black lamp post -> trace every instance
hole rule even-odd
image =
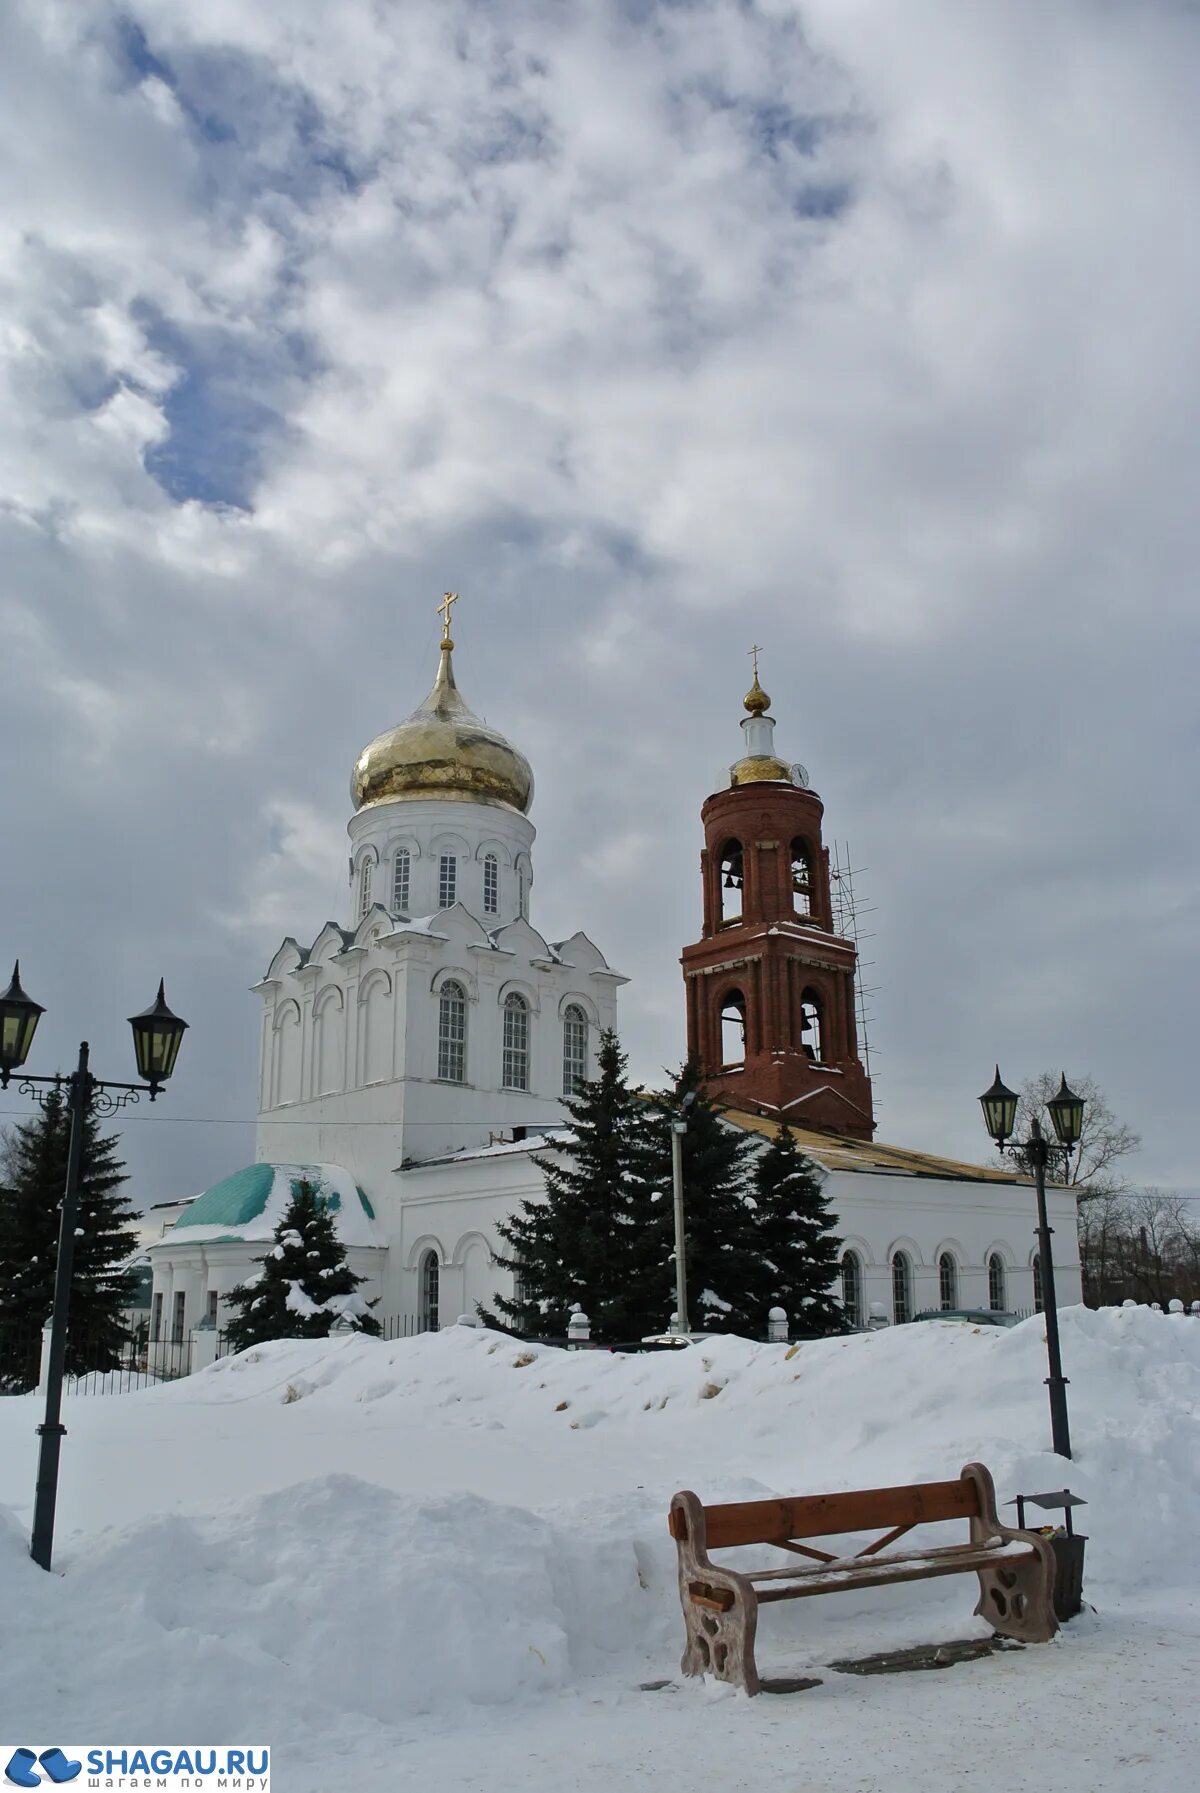
[[[997,1064],[994,1083],[980,1098],[987,1130],[1001,1152],[1010,1150],[1033,1170],[1037,1198],[1039,1255],[1049,1368],[1048,1386],[1054,1451],[1070,1460],[1071,1454],[1065,1378],[1062,1368],[1050,1228],[1046,1209],[1045,1172],[1052,1155],[1063,1155],[1064,1171],[1081,1137],[1085,1102],[1068,1088],[1063,1074],[1059,1090],[1047,1104],[1057,1141],[1046,1140],[1037,1116],[1032,1119],[1028,1141],[1012,1141],[1019,1096],[1003,1084]]]
[[[187,1024],[168,1009],[161,981],[155,1003],[130,1019],[141,1084],[102,1082],[90,1074],[88,1042],[80,1044],[77,1069],[68,1076],[36,1076],[22,1071],[43,1009],[29,998],[20,984],[18,963],[9,986],[0,996],[0,1088],[7,1088],[14,1072],[21,1072],[20,1091],[44,1103],[43,1088],[67,1088],[70,1125],[65,1189],[62,1205],[52,1311],[45,1416],[38,1430],[41,1440],[30,1555],[46,1571],[51,1567],[60,1449],[65,1430],[61,1422],[61,1403],[69,1320],[69,1308],[85,1125],[90,1110],[109,1114],[147,1093],[152,1102],[173,1070]]]

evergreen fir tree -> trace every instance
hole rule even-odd
[[[52,1310],[62,1202],[65,1186],[70,1119],[65,1092],[52,1088],[37,1116],[13,1129],[5,1143],[5,1187],[0,1190],[0,1351],[0,1387],[29,1388],[37,1385],[41,1330]],[[129,1335],[122,1316],[134,1297],[138,1277],[125,1266],[137,1247],[133,1212],[120,1192],[126,1180],[114,1136],[103,1137],[94,1114],[85,1119],[65,1370],[69,1377],[118,1367]]]
[[[606,1031],[600,1036],[597,1079],[583,1083],[576,1095],[563,1100],[573,1129],[554,1159],[538,1159],[545,1181],[545,1199],[526,1202],[496,1229],[507,1250],[496,1261],[518,1279],[514,1295],[493,1297],[504,1327],[523,1336],[565,1335],[572,1306],[578,1303],[588,1315],[592,1338],[606,1342],[627,1341],[659,1327],[668,1284],[662,1265],[660,1212],[662,1204],[650,1176],[652,1152],[646,1099],[626,1081],[627,1062],[614,1032]],[[479,1315],[490,1324],[498,1323],[482,1305]]]
[[[377,1337],[382,1329],[369,1310],[376,1303],[367,1303],[355,1290],[365,1279],[350,1270],[344,1247],[336,1232],[333,1217],[313,1183],[304,1177],[294,1183],[290,1203],[275,1229],[273,1248],[258,1262],[260,1270],[228,1294],[229,1305],[242,1311],[228,1323],[227,1338],[236,1352],[277,1338],[325,1338],[343,1313],[363,1332]]]
[[[755,1242],[771,1280],[760,1294],[751,1315],[751,1336],[766,1337],[768,1309],[775,1304],[785,1309],[793,1333],[836,1333],[848,1330],[843,1308],[833,1289],[839,1270],[841,1242],[834,1231],[838,1217],[831,1213],[817,1173],[801,1154],[791,1130],[784,1124],[754,1162]]]
[[[665,1305],[655,1317],[655,1330],[664,1328],[674,1307],[674,1251],[670,1125],[684,1113],[684,1097],[693,1097],[686,1110],[687,1130],[683,1143],[683,1181],[689,1322],[694,1331],[730,1331],[758,1337],[757,1320],[770,1279],[758,1240],[749,1164],[752,1142],[744,1132],[721,1121],[719,1109],[701,1092],[699,1067],[691,1061],[682,1068],[672,1090],[659,1098],[655,1118],[657,1183],[666,1192],[658,1230],[660,1256],[665,1264]]]

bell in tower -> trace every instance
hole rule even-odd
[[[859,1057],[854,996],[856,948],[834,932],[828,854],[821,841],[822,804],[801,767],[789,765],[776,753],[770,699],[759,682],[756,648],[753,683],[744,700],[743,753],[730,769],[728,786],[711,794],[701,810],[705,844],[701,857],[703,920],[701,939],[683,950],[689,1054],[698,1062],[708,1095],[729,1108],[762,1113],[798,1126],[869,1139],[874,1133],[871,1087]]]

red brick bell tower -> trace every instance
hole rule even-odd
[[[745,700],[744,753],[731,769],[729,787],[710,795],[702,809],[703,938],[683,950],[689,1054],[699,1062],[707,1094],[730,1107],[760,1112],[800,1125],[870,1140],[874,1131],[871,1086],[859,1059],[854,994],[856,947],[833,933],[828,854],[821,839],[822,804],[800,767],[790,767],[775,755],[768,697],[759,684],[756,661],[754,683]]]

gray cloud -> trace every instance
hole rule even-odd
[[[307,3],[74,9],[31,3],[7,10],[0,53],[0,689],[9,775],[2,788],[4,936],[48,1010],[40,1056],[65,1061],[84,1030],[114,1075],[126,1074],[125,1020],[160,975],[193,1026],[176,1089],[124,1135],[143,1201],[199,1185],[246,1158],[249,1131],[174,1119],[252,1114],[256,1031],[251,984],[283,931],[306,937],[343,906],[348,771],[361,744],[412,707],[428,685],[442,587],[462,590],[459,675],[470,700],[528,752],[538,777],[536,919],[554,934],[583,925],[627,973],[622,1024],[639,1073],[651,1079],[683,1051],[678,949],[698,928],[699,805],[735,752],[749,640],[760,640],[784,749],[805,761],[873,901],[874,1046],[883,1136],[978,1156],[976,1098],[998,1054],[1010,1082],[1051,1063],[1093,1072],[1143,1135],[1146,1179],[1195,1185],[1185,1092],[1196,968],[1195,411],[1200,372],[1193,95],[1200,59],[1195,14],[1170,5],[991,9],[863,4],[380,8]]]

